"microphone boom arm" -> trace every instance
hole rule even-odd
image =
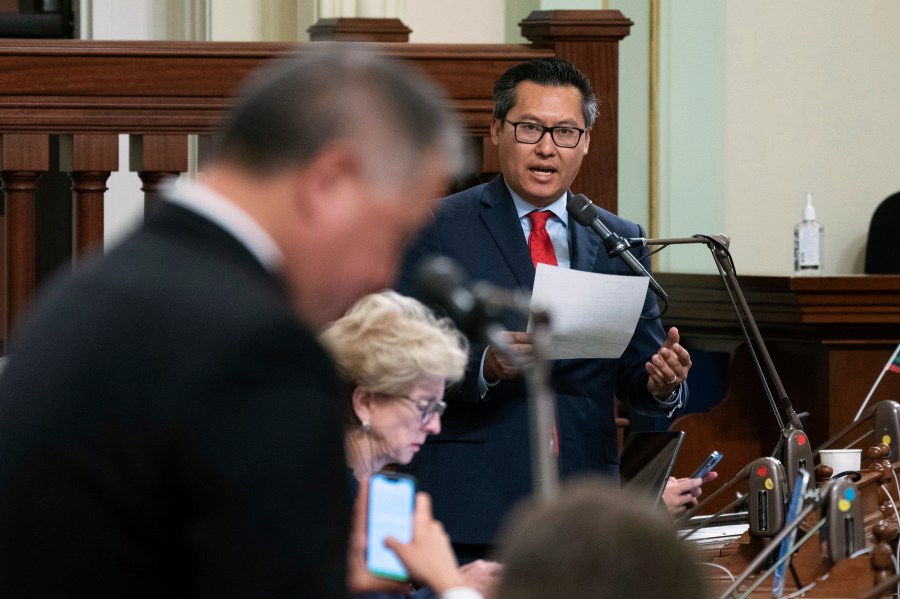
[[[786,435],[790,428],[785,426],[777,407],[768,383],[770,379],[792,428],[799,430],[803,429],[799,417],[794,410],[778,375],[737,279],[728,248],[730,243],[729,238],[723,234],[711,235],[698,234],[691,237],[681,238],[635,238],[626,240],[629,247],[653,246],[661,246],[679,244],[696,244],[701,243],[707,245],[715,261],[717,268],[730,297],[750,351],[757,365],[757,371],[764,389],[769,399],[782,434]],[[761,356],[765,369],[765,373],[760,366],[757,353]]]

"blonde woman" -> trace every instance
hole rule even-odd
[[[448,319],[439,318],[417,300],[389,291],[366,296],[322,333],[321,340],[334,358],[339,374],[347,386],[346,398],[345,444],[347,463],[357,485],[390,464],[404,465],[411,461],[429,435],[439,433],[446,404],[442,400],[446,384],[461,380],[468,360],[468,342]],[[489,598],[499,571],[498,564],[478,561],[452,573],[440,572],[441,585],[433,585],[442,598],[456,596],[445,592],[447,585],[455,592],[470,590],[452,587],[459,585],[476,588]],[[415,597],[427,597],[431,591],[423,588]],[[403,560],[402,550],[397,553]]]

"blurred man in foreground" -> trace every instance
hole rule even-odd
[[[225,125],[220,149],[197,183],[178,186],[142,228],[105,257],[46,289],[14,336],[9,363],[0,383],[0,586],[4,597],[298,597],[345,598],[349,503],[332,364],[316,340],[314,330],[342,313],[358,298],[393,281],[396,256],[426,218],[460,159],[460,134],[440,92],[422,76],[366,47],[343,44],[317,46],[254,77]]]

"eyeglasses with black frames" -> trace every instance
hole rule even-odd
[[[530,144],[537,144],[548,131],[555,145],[562,148],[572,148],[578,145],[586,129],[569,126],[559,126],[547,127],[531,122],[516,122],[503,119],[503,120],[513,126],[515,138],[519,143]]]

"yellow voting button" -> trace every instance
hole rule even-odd
[[[767,478],[765,481],[765,486],[767,490],[773,490],[774,486],[773,482],[771,478]]]
[[[851,502],[845,499],[840,499],[838,502],[838,507],[841,512],[845,512],[849,511],[851,504]]]
[[[882,438],[882,443],[889,445],[890,445],[891,441],[891,439],[890,435],[885,434]]]

